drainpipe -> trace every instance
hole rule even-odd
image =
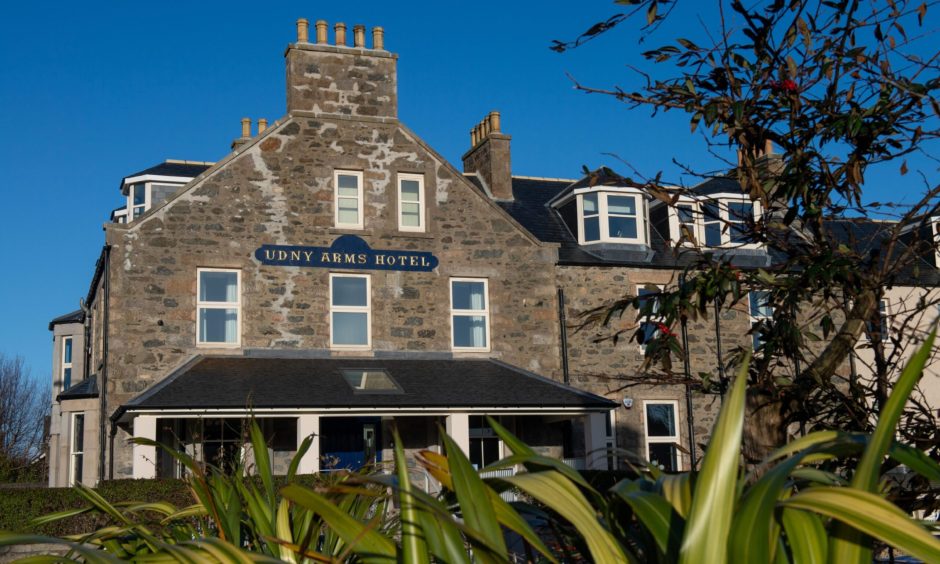
[[[565,308],[566,308],[564,291],[561,287],[557,289],[560,330],[561,355],[563,378],[564,384],[568,385],[570,381],[567,346],[567,333]]]
[[[111,246],[106,244],[104,256],[103,289],[103,335],[102,352],[103,362],[101,372],[101,385],[99,391],[100,396],[99,405],[99,450],[98,479],[99,483],[104,480],[105,474],[106,448],[106,421],[107,403],[109,352],[109,301],[110,279],[110,256]]]
[[[717,296],[714,302],[715,332],[716,338],[716,351],[718,364],[719,380],[719,386],[722,403],[728,386],[728,381],[723,362],[723,358],[720,323],[720,308]]]
[[[687,319],[684,313],[680,316],[681,324],[681,332],[683,351],[683,364],[685,381],[687,412],[687,421],[689,441],[690,463],[690,469],[694,470],[697,463],[695,447],[695,439],[693,407],[691,383],[691,370],[689,353],[688,338]],[[681,273],[679,281],[680,289],[684,288],[685,284],[685,274]]]

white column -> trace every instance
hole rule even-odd
[[[603,470],[607,468],[607,453],[606,449],[607,445],[606,423],[607,413],[589,413],[584,418],[585,448],[585,469]]]
[[[298,467],[298,474],[311,474],[319,472],[320,454],[320,416],[315,414],[303,414],[298,417],[297,430],[297,434],[298,448],[306,437],[313,435],[313,440],[309,449],[302,459]]]
[[[469,414],[465,413],[453,413],[446,416],[445,428],[447,433],[457,444],[468,457],[470,452]]]
[[[136,479],[151,478],[156,478],[156,446],[142,445],[135,443],[133,446],[133,476]],[[157,422],[157,417],[153,416],[137,416],[133,421],[134,438],[144,438],[156,441]]]

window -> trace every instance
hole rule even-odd
[[[616,440],[616,410],[611,410],[607,415],[605,419],[605,436],[607,460],[607,470],[612,471],[617,469]]]
[[[679,203],[674,208],[676,217],[675,228],[675,242],[685,241],[695,244],[700,244],[703,239],[700,229],[701,224],[699,208],[697,204],[693,203]]]
[[[489,340],[488,329],[489,321],[488,298],[488,284],[486,279],[451,279],[451,310],[452,344],[454,349],[473,350],[489,350]]]
[[[645,221],[646,213],[646,200],[639,194],[615,192],[593,192],[579,195],[581,217],[580,228],[580,243],[601,242],[626,242],[644,244],[648,242],[648,226]]]
[[[220,345],[237,346],[240,342],[240,271],[220,269],[198,269],[197,305],[197,345]]]
[[[363,228],[363,172],[345,171],[336,171],[334,177],[335,194],[334,198],[335,210],[335,226],[359,229]]]
[[[70,337],[63,337],[62,344],[61,374],[62,390],[64,391],[70,388],[71,386],[73,345],[73,338],[69,336]]]
[[[704,242],[706,246],[713,247],[717,247],[722,246],[723,240],[723,222],[720,207],[716,201],[703,203]]]
[[[83,449],[85,427],[84,422],[84,413],[73,413],[71,422],[69,474],[69,483],[74,484],[81,483],[83,476]]]
[[[710,247],[733,246],[741,246],[751,244],[748,233],[748,224],[754,221],[759,210],[757,204],[749,201],[728,199],[706,201],[701,204],[702,216],[702,228],[705,245]]]
[[[659,315],[659,301],[656,295],[663,290],[661,287],[654,285],[647,285],[642,287],[637,286],[637,296],[639,299],[638,316],[639,328],[638,341],[641,346],[644,346],[659,336],[662,323],[661,317]]]
[[[889,340],[889,328],[888,307],[887,300],[880,298],[878,306],[877,323],[871,321],[867,322],[867,326],[870,340],[878,340],[885,341]]]
[[[145,183],[136,183],[131,186],[128,193],[129,203],[128,207],[131,211],[129,220],[136,219],[145,213],[149,207],[149,192]]]
[[[342,370],[342,374],[347,383],[351,386],[356,393],[401,393],[402,391],[398,385],[385,370],[377,369],[350,369],[348,370]]]
[[[399,229],[403,231],[412,231],[421,232],[425,231],[424,186],[424,179],[422,175],[412,174],[398,174],[398,183]]]
[[[753,290],[749,292],[749,313],[752,331],[752,346],[755,351],[759,349],[763,344],[763,340],[761,332],[761,327],[766,325],[773,319],[773,308],[770,304],[770,292],[761,290]]]
[[[469,416],[469,459],[475,470],[479,470],[500,460],[502,452],[501,441],[490,426],[484,416]]]
[[[675,472],[679,470],[679,462],[677,445],[679,441],[677,421],[678,403],[674,401],[644,401],[647,458],[649,462],[668,472]]]
[[[754,221],[754,206],[752,202],[732,201],[727,203],[728,222],[729,226],[728,231],[728,236],[731,244],[736,245],[746,244],[749,241],[747,229],[748,223]]]
[[[370,277],[368,275],[330,274],[331,313],[331,346],[338,348],[368,348],[371,343]]]

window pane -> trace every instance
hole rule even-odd
[[[368,314],[364,312],[334,312],[332,315],[333,320],[332,333],[332,343],[338,345],[368,345]]]
[[[63,371],[63,385],[62,383],[63,390],[67,390],[71,385],[71,378],[72,368],[65,368]]]
[[[728,202],[729,218],[730,221],[749,221],[753,219],[753,204],[744,202]]]
[[[694,214],[693,207],[688,205],[677,205],[676,208],[677,215],[680,223],[690,224],[694,223]]]
[[[332,278],[332,304],[335,306],[355,306],[364,307],[368,305],[367,286],[367,279],[363,277],[337,277]]]
[[[358,224],[359,220],[358,203],[358,199],[341,197],[338,200],[339,211],[338,218],[339,223],[348,224]]]
[[[453,309],[458,310],[482,310],[486,308],[484,283],[481,281],[452,281],[452,295]]]
[[[338,174],[338,190],[341,195],[351,195],[355,196],[358,192],[358,175]]]
[[[454,347],[482,348],[486,347],[486,316],[473,316],[455,315],[453,318],[453,331]]]
[[[598,194],[587,194],[582,196],[583,208],[584,215],[597,214],[598,212]]]
[[[419,182],[415,180],[401,180],[401,200],[404,202],[416,202],[420,201]]]
[[[676,431],[674,405],[670,404],[646,404],[647,424],[647,435],[655,437],[668,437],[677,435]]]
[[[607,200],[609,214],[617,214],[636,215],[636,201],[634,197],[630,196],[618,196],[608,195]]]
[[[647,344],[656,338],[659,333],[659,322],[644,322],[640,324],[639,344],[643,345]]]
[[[707,223],[705,227],[705,244],[708,246],[721,246],[722,243],[721,238],[721,224],[717,222],[710,223]]]
[[[73,452],[83,452],[84,432],[84,414],[76,414],[73,419]]]
[[[142,215],[145,211],[145,210],[144,206],[140,206],[138,207],[134,207],[133,210],[133,217],[136,218]]]
[[[144,184],[134,184],[132,187],[132,197],[133,205],[144,205],[146,196],[146,188]]]
[[[592,241],[599,240],[600,236],[599,231],[599,218],[597,216],[589,218],[585,218],[584,223],[584,237],[585,241]]]
[[[420,227],[420,213],[419,204],[411,203],[403,203],[402,206],[401,225],[409,227]]]
[[[73,469],[74,467],[73,483],[78,483],[82,482],[83,476],[83,455],[77,454],[73,456]]]
[[[72,362],[72,339],[67,337],[64,341],[64,347],[63,362],[67,364]]]
[[[237,309],[232,309],[200,308],[199,313],[199,336],[200,342],[207,343],[235,343],[237,334]]]
[[[385,370],[344,370],[343,375],[348,384],[356,391],[375,392],[379,392],[402,391],[396,383]]]
[[[237,279],[237,272],[202,271],[200,274],[200,293],[199,300],[205,302],[238,302],[237,288],[238,284]]]
[[[622,238],[637,239],[637,222],[635,218],[614,216],[610,216],[608,219],[609,223],[609,236],[615,238]]]
[[[659,466],[664,470],[668,472],[673,472],[678,471],[678,465],[677,454],[675,445],[666,443],[651,443],[649,446],[649,452],[650,462]]]
[[[768,291],[751,291],[749,294],[750,313],[752,317],[760,317],[769,318],[773,316],[773,308],[768,303],[770,295]]]
[[[647,307],[647,304],[651,304],[648,313],[651,314],[657,314],[659,309],[658,298],[658,290],[653,290],[646,288],[638,288],[637,295],[639,299],[639,309],[642,314]]]

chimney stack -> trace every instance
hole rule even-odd
[[[230,149],[235,150],[243,146],[251,140],[251,119],[246,117],[241,119],[241,137],[238,138],[232,141]]]
[[[493,110],[471,130],[471,149],[462,156],[464,172],[478,174],[494,199],[503,200],[513,200],[510,146],[511,136],[501,133],[501,121],[499,112]]]
[[[288,114],[293,115],[320,116],[342,116],[346,118],[380,120],[397,119],[397,55],[385,51],[383,27],[372,27],[372,48],[367,47],[366,25],[356,24],[352,29],[352,47],[347,45],[346,24],[339,22],[334,24],[334,45],[328,42],[328,21],[315,19],[315,42],[301,41],[307,37],[300,29],[306,30],[306,20],[298,20],[298,42],[290,45],[286,51]]]

